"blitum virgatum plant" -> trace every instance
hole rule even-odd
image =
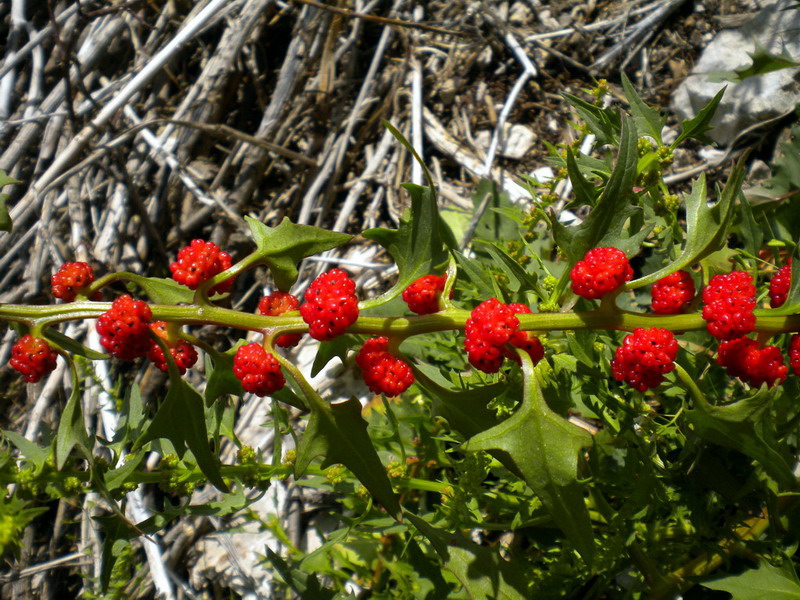
[[[741,160],[710,204],[704,176],[683,197],[670,193],[661,176],[679,145],[689,138],[702,139],[720,96],[683,127],[672,145],[662,142],[663,116],[643,103],[623,77],[632,115],[565,95],[597,141],[596,156],[581,155],[574,147],[551,148],[558,177],[546,184],[528,180],[534,198],[529,212],[513,206],[486,181],[480,187],[494,196],[469,253],[459,251],[459,215],[440,215],[434,186],[405,185],[412,204],[396,229],[370,229],[362,235],[385,248],[399,267],[396,282],[380,296],[361,298],[347,271],[333,268],[315,278],[301,299],[291,294],[303,259],[347,244],[352,236],[284,221],[275,227],[247,218],[256,249],[237,261],[209,241],[195,240],[177,254],[170,280],[117,271],[98,278],[86,263],[68,263],[52,276],[52,292],[62,303],[40,306],[2,304],[0,318],[20,331],[10,363],[29,383],[40,380],[64,359],[73,375],[69,398],[48,446],[6,431],[6,440],[17,452],[0,464],[0,482],[13,486],[2,501],[0,543],[13,551],[15,535],[40,513],[47,499],[94,492],[115,508],[101,523],[106,537],[103,586],[109,583],[116,541],[155,531],[180,514],[193,514],[190,490],[205,483],[242,500],[225,506],[240,508],[253,499],[244,491],[269,487],[271,480],[309,475],[342,498],[339,517],[374,555],[343,559],[327,543],[329,570],[312,572],[297,548],[288,557],[268,556],[286,589],[340,591],[348,577],[382,597],[631,597],[670,598],[698,584],[721,591],[780,574],[798,592],[793,566],[797,512],[796,462],[800,360],[800,277],[792,239],[767,238],[782,206],[750,207],[740,192],[746,168]],[[120,400],[121,426],[111,441],[86,428],[80,393],[88,361],[149,361],[169,375],[169,390],[156,406],[144,407],[135,387]],[[233,464],[219,461],[220,440],[230,435],[231,398],[246,393],[267,396],[308,416],[295,451],[268,461],[244,446]],[[320,396],[287,353],[304,335],[319,342],[316,373],[335,356],[361,373],[369,390],[384,399],[368,412],[355,397],[335,404]],[[158,484],[177,500],[157,520],[136,524],[124,518],[125,493],[141,484]],[[275,289],[250,313],[226,308],[236,278],[259,266],[269,269]],[[259,336],[256,341],[220,349],[189,332],[205,325]],[[102,353],[60,333],[60,324],[96,318]],[[563,225],[554,209],[556,183],[568,177],[573,197],[565,207],[583,216],[577,225]],[[184,376],[203,354],[206,386],[196,390]],[[143,459],[152,452],[162,453],[160,470],[147,471]],[[514,531],[513,543],[500,543],[491,531]],[[388,567],[377,574],[374,560]]]

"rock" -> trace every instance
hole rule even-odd
[[[537,136],[533,130],[525,125],[517,124],[510,124],[506,123],[503,130],[504,134],[498,142],[498,147],[497,154],[504,157],[518,160],[524,157],[537,140]],[[481,130],[476,133],[475,138],[476,144],[486,152],[488,152],[493,132],[488,130]]]
[[[784,69],[747,78],[742,81],[718,81],[719,72],[730,72],[753,63],[749,54],[754,52],[757,43],[774,55],[785,54],[800,62],[800,38],[795,34],[800,26],[800,10],[785,10],[793,4],[793,0],[774,0],[764,3],[761,11],[749,22],[737,29],[721,31],[706,48],[690,74],[673,93],[671,106],[681,119],[691,119],[711,100],[721,88],[728,86],[711,125],[715,127],[707,135],[720,145],[729,145],[740,131],[749,126],[788,113],[800,102],[800,88],[797,83],[798,68]]]

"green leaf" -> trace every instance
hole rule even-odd
[[[563,93],[562,95],[568,103],[572,105],[582,120],[587,124],[591,131],[596,137],[599,145],[617,145],[618,136],[620,135],[620,123],[618,114],[608,109],[603,108],[590,103],[571,94]]]
[[[738,451],[757,461],[772,478],[785,488],[793,488],[796,481],[791,467],[782,455],[776,449],[774,430],[768,411],[772,398],[772,394],[765,386],[751,397],[724,406],[713,406],[704,401],[696,401],[694,408],[686,413],[687,420],[693,425],[695,432],[702,440]]]
[[[129,273],[125,276],[143,290],[152,302],[156,304],[174,305],[181,304],[189,304],[193,303],[195,292],[171,279],[150,277],[144,277]]]
[[[431,543],[444,562],[444,569],[448,570],[459,580],[468,598],[476,600],[524,600],[530,597],[525,579],[522,574],[526,568],[517,560],[504,560],[494,549],[482,547],[468,540],[459,532],[452,534],[434,526],[413,513],[406,511],[404,515]]]
[[[779,54],[773,54],[760,43],[756,37],[754,52],[748,53],[753,62],[748,66],[735,69],[736,80],[741,81],[747,78],[765,74],[775,71],[800,66],[800,62],[795,61],[785,50]]]
[[[333,358],[339,357],[344,364],[348,351],[361,345],[364,339],[348,334],[344,334],[330,341],[324,341],[319,343],[317,353],[311,368],[311,377],[315,377]]]
[[[679,257],[673,262],[655,272],[626,284],[625,289],[634,289],[654,282],[671,273],[691,265],[726,246],[728,229],[733,214],[734,200],[739,193],[746,172],[745,157],[742,157],[732,171],[718,202],[709,208],[706,201],[706,183],[704,174],[694,183],[691,192],[686,199],[686,218],[687,224],[686,243]]]
[[[224,354],[211,349],[206,353],[205,364],[207,376],[207,383],[204,392],[205,402],[209,406],[221,397],[227,395],[243,396],[244,392],[240,380],[233,374],[233,354],[237,351],[233,348]]]
[[[672,149],[677,148],[684,140],[692,138],[706,144],[713,144],[713,141],[706,137],[705,132],[713,128],[710,123],[716,112],[719,103],[724,95],[726,88],[722,88],[708,104],[692,119],[682,121],[681,128],[681,132],[671,146]]]
[[[637,93],[626,74],[623,72],[621,78],[623,89],[630,105],[631,111],[638,131],[653,138],[659,145],[663,144],[661,135],[666,119],[661,115],[659,111],[646,104]]]
[[[546,298],[545,292],[538,287],[536,274],[530,274],[521,266],[519,262],[510,256],[498,243],[493,244],[484,241],[484,246],[493,259],[496,266],[503,271],[508,278],[509,282],[507,287],[510,291],[515,293],[521,290],[534,292],[541,298]]]
[[[594,206],[598,195],[599,189],[584,177],[579,167],[571,148],[567,148],[566,163],[569,179],[573,187],[573,192],[575,196],[575,200],[569,204],[572,206]]]
[[[646,228],[629,237],[622,231],[629,218],[641,210],[631,205],[632,189],[636,177],[637,153],[637,141],[635,124],[629,119],[624,119],[622,124],[621,143],[616,165],[595,207],[584,221],[577,226],[567,227],[558,222],[557,218],[553,217],[553,232],[556,243],[572,264],[581,260],[589,249],[601,246],[609,246],[618,248],[630,256],[638,252],[641,242],[650,231]]]
[[[48,340],[52,342],[57,346],[65,350],[71,354],[78,355],[93,360],[101,360],[108,359],[110,355],[93,350],[71,338],[57,331],[47,327],[43,332],[43,336]]]
[[[517,352],[522,360],[524,387],[522,405],[511,417],[490,429],[471,438],[464,444],[464,450],[499,450],[507,452],[526,482],[541,500],[556,523],[572,543],[587,563],[591,563],[594,553],[594,542],[591,522],[584,500],[582,485],[578,480],[578,457],[582,450],[592,444],[592,438],[588,432],[572,424],[550,409],[543,396],[537,373],[527,353]]]
[[[91,517],[99,525],[103,532],[103,538],[100,581],[101,589],[104,593],[108,590],[113,567],[119,557],[131,539],[139,536],[141,532],[132,527],[130,523],[116,514],[100,516]]]
[[[800,583],[790,560],[786,560],[781,567],[775,567],[762,558],[757,568],[747,570],[739,574],[725,576],[702,582],[703,586],[713,590],[728,592],[732,595],[732,600],[800,600]]]
[[[211,451],[206,424],[203,399],[198,392],[180,377],[173,378],[171,372],[169,391],[149,426],[133,445],[134,452],[150,441],[160,438],[168,439],[174,446],[178,455],[182,458],[187,448],[191,451],[199,467],[204,474],[219,490],[227,493],[228,489],[220,473],[218,461]]]
[[[136,453],[128,455],[122,465],[115,469],[107,471],[104,475],[104,479],[106,488],[109,492],[121,487],[127,480],[130,475],[136,471],[144,456],[144,452],[141,451]]]
[[[340,246],[351,240],[352,236],[343,233],[330,231],[311,226],[295,224],[285,217],[277,227],[270,227],[250,217],[245,217],[256,244],[258,259],[269,267],[278,290],[288,291],[298,278],[297,266],[303,259]]]
[[[305,431],[297,448],[295,471],[297,477],[301,476],[316,457],[323,456],[322,468],[335,463],[340,463],[347,467],[382,505],[396,518],[400,513],[400,506],[384,467],[367,433],[367,422],[361,417],[361,404],[354,398],[332,405],[324,402],[318,396],[306,399],[312,411]]]
[[[401,217],[398,229],[392,230],[382,228],[370,229],[363,232],[364,237],[376,242],[385,248],[396,262],[399,272],[398,279],[394,286],[381,296],[365,303],[367,307],[381,305],[398,296],[414,281],[420,277],[443,270],[448,260],[448,255],[445,242],[447,229],[438,212],[435,194],[431,188],[408,184],[403,184],[411,197],[411,210]]]
[[[9,195],[4,193],[0,193],[0,231],[12,232],[13,224],[6,205]],[[3,170],[0,170],[0,189],[7,185],[18,184],[22,182],[8,176]]]
[[[80,387],[73,384],[73,390],[60,418],[57,432],[55,448],[55,461],[56,469],[61,471],[73,448],[77,447],[83,454],[85,458],[91,462],[92,458],[91,450],[93,445],[86,431],[80,400]]]
[[[503,299],[504,295],[498,286],[495,280],[489,276],[487,270],[477,261],[466,257],[461,253],[457,251],[453,251],[453,255],[460,271],[467,277],[477,290],[478,297],[486,298],[494,296],[499,299]]]
[[[8,430],[3,430],[3,434],[20,452],[24,458],[32,463],[34,467],[34,474],[40,474],[46,461],[51,453],[50,448],[40,446],[16,432]]]

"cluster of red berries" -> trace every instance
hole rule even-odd
[[[505,357],[520,362],[516,352],[510,345],[527,351],[535,365],[545,355],[541,341],[525,332],[518,331],[519,321],[515,314],[529,314],[531,309],[521,304],[503,304],[496,298],[492,298],[478,305],[472,312],[465,325],[465,346],[470,364],[485,373],[494,373],[499,370]]]
[[[406,391],[414,382],[414,376],[410,366],[404,361],[388,352],[388,339],[384,337],[376,337],[366,341],[358,353],[355,360],[362,372],[363,378],[369,389],[375,394],[383,394],[388,397],[394,397]]]
[[[402,297],[411,311],[419,315],[433,314],[439,311],[439,299],[444,289],[447,276],[427,275],[417,279],[403,291]]]
[[[22,375],[26,382],[33,383],[37,382],[56,368],[56,354],[44,339],[27,334],[20,339],[12,348],[12,353],[10,361],[10,365]]]
[[[733,271],[728,274],[715,275],[703,290],[702,297],[704,304],[701,316],[706,320],[709,333],[718,339],[725,340],[741,337],[755,330],[756,319],[753,313],[756,306],[756,288],[751,274],[743,271]]]
[[[668,330],[654,327],[649,329],[641,328],[634,329],[633,333],[625,337],[622,345],[616,349],[615,358],[611,361],[612,373],[617,380],[626,382],[634,388],[642,392],[660,385],[665,375],[675,369],[675,361],[679,347],[672,332]]]
[[[770,299],[770,307],[777,308],[781,306],[785,303],[791,284],[791,258],[784,266],[780,268],[770,282],[768,292]]]
[[[278,361],[273,354],[266,351],[260,344],[250,343],[240,347],[234,356],[233,369],[235,376],[240,380],[245,391],[261,396],[266,396],[274,393],[283,388],[286,383]]]
[[[198,358],[198,354],[193,345],[184,339],[176,339],[169,334],[168,324],[164,321],[158,321],[149,324],[151,331],[165,342],[180,374],[182,375],[195,364]],[[166,372],[168,368],[167,362],[163,351],[159,345],[155,340],[151,340],[151,345],[146,355],[149,360],[158,368],[162,371]]]
[[[152,341],[150,334],[149,322],[152,315],[150,307],[143,301],[134,300],[130,295],[123,295],[114,300],[110,309],[98,318],[96,329],[100,336],[100,344],[114,357],[125,361],[129,361],[147,354],[151,347]]]
[[[718,350],[717,364],[727,368],[728,372],[753,386],[758,387],[765,383],[769,386],[784,381],[789,372],[780,349],[775,346],[760,346],[756,341],[746,337],[739,337],[721,341]]]
[[[297,298],[291,294],[286,292],[276,291],[266,296],[262,297],[259,303],[258,308],[259,313],[266,316],[279,316],[288,312],[297,310],[299,306],[299,302]],[[287,348],[297,346],[303,334],[299,334],[285,334],[278,337],[275,341],[275,345]]]
[[[229,254],[223,251],[213,242],[196,239],[179,251],[176,261],[169,266],[173,279],[178,283],[186,286],[193,290],[198,288],[200,284],[212,278],[231,266],[231,258]],[[235,278],[229,278],[210,289],[210,294],[222,294],[230,291]]]
[[[679,270],[661,279],[652,285],[651,296],[651,306],[654,313],[661,314],[677,314],[682,312],[695,297],[695,284],[689,273],[683,270]]]
[[[355,293],[356,286],[353,280],[342,270],[335,268],[318,276],[311,284],[305,294],[305,301],[300,307],[300,315],[309,326],[309,333],[312,338],[321,341],[328,341],[340,335],[359,318],[358,300]]]
[[[89,264],[84,262],[67,262],[61,266],[57,272],[51,276],[51,287],[52,295],[67,302],[71,302],[75,300],[76,296],[91,284],[95,279],[93,270]]]
[[[616,248],[610,247],[598,247],[588,251],[582,260],[575,264],[570,273],[572,291],[579,296],[590,300],[599,299],[614,291],[633,278],[633,270],[624,252]]]

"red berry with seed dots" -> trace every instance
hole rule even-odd
[[[789,351],[788,351],[792,372],[796,375],[800,375],[800,334],[796,334],[791,337],[789,345]]]
[[[172,263],[170,267],[173,279],[180,284],[185,285],[193,290],[198,288],[200,284],[212,278],[231,266],[231,257],[212,242],[199,239],[195,239],[190,244],[179,251],[176,262]],[[235,282],[233,277],[213,287],[210,291],[210,295],[227,293]]]
[[[787,264],[780,268],[770,282],[769,287],[768,294],[770,298],[770,305],[773,309],[781,306],[785,303],[791,284],[791,258]]]
[[[391,354],[388,350],[388,340],[385,336],[367,340],[356,356],[356,363],[361,370],[365,382],[370,390],[375,394],[382,394],[388,397],[394,397],[406,391],[415,381],[413,373],[409,365],[401,359]]]
[[[262,297],[259,303],[258,308],[259,313],[266,316],[279,316],[285,313],[298,310],[299,302],[296,297],[291,294],[286,292],[276,291],[266,296]],[[278,337],[275,341],[275,345],[286,348],[297,346],[303,334],[297,334],[285,334]]]
[[[52,350],[47,342],[43,339],[27,334],[20,339],[12,348],[10,365],[23,376],[26,382],[33,383],[37,382],[50,373],[56,368],[56,360],[57,354]]]
[[[719,344],[717,361],[719,365],[726,367],[730,374],[755,387],[759,387],[765,383],[770,387],[785,380],[788,373],[788,368],[785,364],[783,356],[779,349],[774,346],[761,346],[754,340],[744,337],[740,337],[732,340],[724,340]]]
[[[413,312],[420,315],[432,314],[439,311],[439,299],[444,289],[447,276],[427,275],[416,280],[405,289],[402,295],[403,299],[408,305],[409,309]]]
[[[660,328],[636,328],[632,334],[625,337],[621,346],[617,348],[614,358],[611,363],[613,376],[618,380],[626,382],[634,388],[642,392],[658,386],[664,380],[664,375],[675,369],[675,361],[679,347],[671,331]]]
[[[55,274],[51,278],[51,287],[52,295],[67,302],[74,301],[78,293],[80,293],[95,280],[93,270],[89,264],[85,262],[68,262],[63,264]]]
[[[187,341],[183,339],[171,340],[168,333],[166,321],[158,321],[149,324],[150,329],[166,343],[181,375],[185,374],[186,370],[192,367],[198,359],[198,355],[194,347]],[[151,340],[151,346],[146,355],[149,360],[159,369],[164,372],[168,371],[168,366],[163,351],[159,345],[155,340]]]
[[[654,313],[661,314],[677,314],[682,312],[695,296],[695,284],[688,272],[679,270],[659,280],[653,284],[651,293],[652,301],[651,305]]]
[[[355,294],[355,284],[344,271],[335,268],[318,276],[311,284],[305,294],[305,302],[299,307],[300,315],[309,326],[309,334],[315,339],[321,341],[330,340],[340,335],[359,318],[358,300]]]
[[[714,276],[703,290],[702,297],[704,304],[702,316],[707,322],[707,330],[715,337],[722,340],[740,337],[754,331],[756,321],[753,311],[756,306],[756,290],[752,277],[749,273],[741,271],[734,271],[728,274]]]
[[[98,319],[96,329],[100,336],[100,344],[113,356],[121,360],[132,360],[138,357],[146,355],[152,344],[148,323],[152,315],[149,307],[145,302],[134,300],[130,295],[124,295],[113,301],[111,309],[101,315]]]
[[[476,368],[487,373],[495,373],[500,369],[505,355],[505,344],[509,342],[519,326],[519,321],[516,317],[512,308],[502,303],[496,298],[490,298],[477,306],[472,312],[465,325],[465,348],[467,352],[469,362]]]
[[[240,380],[245,391],[261,396],[265,396],[275,393],[285,386],[285,379],[281,371],[280,365],[275,356],[267,352],[260,344],[250,343],[239,348],[234,357],[233,370],[236,377]]]
[[[633,277],[633,271],[624,252],[612,247],[600,247],[589,250],[583,259],[575,264],[570,273],[572,291],[579,296],[590,300],[599,299],[617,289]]]

